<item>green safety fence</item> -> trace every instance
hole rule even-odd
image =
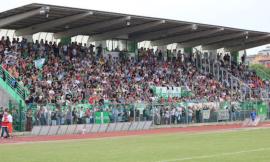
[[[25,104],[24,106],[23,100],[20,100],[18,104],[19,105],[14,105],[10,100],[9,103],[8,108],[10,113],[12,114],[13,118],[13,129],[16,131],[23,131],[24,129],[26,113]]]
[[[264,101],[251,101],[237,102],[223,101],[225,102],[220,102],[219,104],[219,108],[222,109],[231,108],[232,104],[233,105],[238,109],[243,110],[257,110],[255,111],[259,114],[257,115],[263,116],[267,116],[268,114],[269,109],[268,104],[268,102]]]
[[[23,86],[19,84],[17,80],[8,73],[8,71],[4,70],[2,67],[2,65],[0,65],[0,86],[7,91],[12,98],[13,100],[17,102],[17,104],[21,104],[19,103],[22,102],[22,105],[25,106],[25,102],[24,102],[28,95],[30,94],[26,87]]]
[[[217,122],[220,117],[215,115],[220,113],[222,113],[218,111],[225,110],[230,111],[230,110],[234,104],[240,113],[241,111],[241,119],[248,117],[250,112],[254,109],[257,109],[258,115],[263,116],[267,116],[268,112],[268,102],[258,101],[234,102],[225,101],[223,102],[211,102],[213,103],[205,102],[183,102],[171,103],[167,102],[163,103],[145,103],[119,104],[112,103],[109,101],[107,101],[103,104],[84,104],[66,105],[68,104],[59,105],[51,103],[42,105],[32,104],[31,107],[26,107],[20,106],[16,115],[16,124],[14,124],[16,130],[20,131],[24,130],[26,110],[30,108],[33,110],[33,120],[35,119],[34,115],[37,110],[43,106],[52,110],[59,108],[63,110],[63,112],[69,108],[74,109],[74,108],[78,110],[82,108],[84,112],[88,108],[94,112],[93,120],[94,118],[94,123],[99,124],[105,123],[114,122],[118,117],[114,116],[114,112],[116,109],[122,112],[126,112],[133,113],[133,116],[137,118],[138,114],[146,114],[146,116],[153,116],[153,110],[162,108],[171,110],[174,108],[182,107],[188,112],[187,108],[193,106],[197,107],[198,105],[203,106],[200,108],[207,108],[211,109],[215,106],[214,110],[218,112],[214,113],[210,113],[216,116],[210,118]],[[117,121],[128,121],[127,116],[121,117]],[[209,120],[209,122],[213,120]]]
[[[267,102],[261,101],[247,101],[240,104],[241,109],[251,110],[254,109],[257,111],[258,115],[267,116],[268,110],[268,106]]]
[[[241,109],[246,110],[255,110],[259,116],[260,116],[262,120],[267,119],[269,114],[268,115],[269,111],[269,103],[265,101],[247,101],[240,104]]]
[[[110,122],[109,113],[110,112],[95,112],[95,123],[98,124],[109,123]]]

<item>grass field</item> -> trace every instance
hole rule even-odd
[[[270,162],[270,129],[259,129],[257,130],[249,130],[222,132],[195,133],[191,134],[180,133],[156,135],[135,136],[106,138],[102,139],[77,140],[44,142],[23,144],[10,144],[0,145],[0,161],[7,162],[175,162],[182,161],[193,162],[197,161],[202,162]]]

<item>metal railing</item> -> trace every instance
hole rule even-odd
[[[200,52],[199,52],[196,57],[196,61],[194,65],[195,65],[200,72],[204,74],[212,74],[215,79],[223,84],[225,87],[230,88],[230,91],[235,93],[239,93],[241,96],[239,100],[244,101],[244,100],[252,98],[253,95],[260,97],[260,98],[269,99],[270,95],[269,96],[269,91],[268,89],[264,90],[260,88],[256,88],[256,89],[250,87],[250,86],[237,76],[235,76],[230,72],[226,69],[222,67],[221,66],[218,62],[214,62],[214,61],[210,59],[208,54],[204,55]],[[256,71],[256,74],[262,78],[260,75],[262,75],[266,78],[266,73],[262,71]]]
[[[259,77],[264,80],[270,80],[270,75],[266,73],[266,72],[259,68],[253,68],[252,66],[248,68],[251,70],[254,70]]]
[[[170,103],[144,103],[122,104],[114,104],[110,103],[106,104],[98,104],[94,105],[86,104],[72,105],[66,106],[50,104],[44,105],[37,105],[27,109],[21,109],[17,111],[13,111],[14,125],[15,130],[25,130],[30,131],[33,125],[48,125],[93,124],[125,122],[146,121],[152,121],[154,125],[168,125],[187,124],[200,123],[223,122],[244,121],[245,119],[250,117],[250,113],[254,110],[256,110],[258,115],[260,115],[262,120],[268,119],[270,118],[269,107],[269,103],[264,101],[234,102],[227,102],[210,102],[200,103],[192,102]]]
[[[17,80],[9,74],[9,72],[2,68],[2,65],[0,65],[0,76],[6,84],[16,92],[16,94],[17,94],[22,98],[20,99],[25,100],[28,95],[29,95],[29,92],[26,87],[23,86],[19,84]]]

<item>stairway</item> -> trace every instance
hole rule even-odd
[[[197,70],[201,72],[203,75],[212,74],[215,79],[221,83],[226,87],[230,89],[231,93],[235,93],[240,95],[240,99],[239,97],[238,100],[242,101],[246,99],[251,97],[251,88],[244,82],[239,78],[236,76],[235,76],[226,69],[222,67],[221,66],[218,61],[214,60],[210,60],[209,55],[204,55],[199,51],[197,51],[196,61],[194,62],[194,66],[196,66]]]
[[[8,72],[2,68],[2,65],[0,65],[0,98],[1,96],[0,102],[0,106],[7,108],[8,108],[10,101],[13,106],[19,106],[21,103],[21,106],[26,107],[25,100],[25,99],[29,93],[28,92],[26,88],[20,85],[19,84]],[[15,85],[13,84],[16,83]]]

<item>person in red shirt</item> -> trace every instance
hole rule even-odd
[[[8,128],[9,124],[8,113],[9,112],[5,111],[3,116],[2,119],[2,129],[1,136],[2,140],[4,137],[4,133],[6,133],[6,138],[7,138],[11,137],[9,135]]]
[[[13,129],[13,124],[12,126],[13,121],[13,117],[12,117],[11,113],[8,113],[8,132],[10,137],[12,137]]]

